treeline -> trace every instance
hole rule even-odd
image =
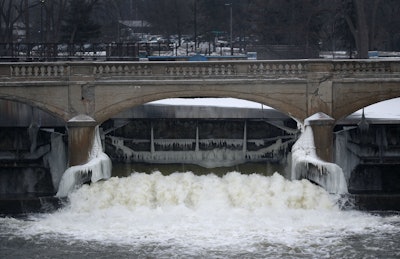
[[[26,32],[23,40],[31,42],[116,42],[136,39],[121,37],[121,21],[133,20],[150,22],[149,32],[162,36],[166,39],[173,37],[180,39],[189,37],[193,42],[212,41],[216,36],[228,39],[232,22],[232,34],[234,43],[258,45],[286,45],[303,46],[315,50],[345,50],[356,53],[361,58],[367,57],[369,50],[387,50],[400,51],[400,1],[395,0],[200,0],[38,0],[0,0],[1,9],[0,20],[0,42],[11,42],[21,40],[15,32],[17,28],[25,28]],[[230,15],[232,10],[232,21]]]

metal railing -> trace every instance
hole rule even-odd
[[[144,57],[156,54],[160,55],[162,51],[173,51],[167,44],[159,43],[76,43],[0,43],[0,61],[59,61],[76,60],[136,60],[140,57]]]

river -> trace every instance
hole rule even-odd
[[[163,175],[159,172],[149,174],[136,172],[126,177],[116,177],[89,185],[85,185],[70,195],[70,202],[63,208],[50,214],[31,214],[18,217],[0,217],[0,258],[226,258],[400,258],[400,215],[396,213],[375,213],[340,209],[337,202],[338,198],[330,195],[321,188],[305,180],[297,181],[290,181],[276,173],[270,176],[232,172],[221,177],[213,174],[199,175],[188,172]]]

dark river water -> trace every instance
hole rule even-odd
[[[90,185],[85,185],[69,196],[69,205],[51,214],[32,214],[19,217],[0,217],[0,258],[358,258],[400,258],[400,215],[396,213],[375,213],[340,209],[337,204],[337,197],[331,196],[322,189],[305,180],[299,181],[289,181],[278,174],[270,176],[232,172],[221,177],[213,174],[199,175],[187,172],[166,175],[156,172],[150,174],[134,173],[126,177],[116,177]]]

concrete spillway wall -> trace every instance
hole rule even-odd
[[[119,127],[115,125],[121,125],[118,119],[106,123],[111,129],[103,128],[107,133],[105,137],[106,151],[113,160],[127,163],[132,162],[163,163],[182,163],[195,164],[207,167],[231,166],[249,162],[267,162],[285,164],[287,155],[290,153],[291,147],[297,138],[296,123],[290,124],[291,120],[271,122],[259,119],[141,119],[132,119]]]
[[[63,120],[41,110],[25,104],[21,103],[4,100],[0,100],[0,127],[28,127],[34,123],[43,127],[64,127],[65,125]]]
[[[114,162],[135,163],[139,162],[156,163],[169,163],[173,162],[195,164],[208,160],[214,162],[202,166],[216,166],[238,164],[248,161],[272,161],[276,163],[281,163],[289,152],[292,144],[295,140],[296,123],[286,116],[274,110],[189,106],[175,106],[143,105],[124,111],[101,125],[102,134],[107,153],[109,153]],[[55,193],[57,189],[60,177],[69,159],[67,150],[68,134],[72,131],[67,129],[65,122],[60,119],[31,106],[15,102],[0,100],[1,113],[0,120],[0,141],[1,179],[0,194],[11,193]],[[123,143],[124,148],[132,149],[138,159],[128,159],[121,151],[121,146],[114,143]],[[185,159],[179,152],[192,155],[192,159]],[[294,130],[288,134],[285,130]],[[188,142],[184,146],[181,142]]]
[[[356,125],[350,126],[337,126],[335,136],[335,160],[337,164],[343,168],[348,184],[349,192],[354,193],[400,193],[400,124],[370,124],[366,127],[362,128]]]

